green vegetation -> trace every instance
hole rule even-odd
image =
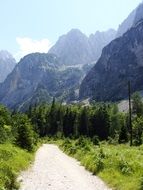
[[[18,175],[20,171],[26,169],[30,162],[33,158],[33,154],[29,153],[28,152],[17,147],[11,144],[1,144],[0,147],[0,190],[11,190],[18,189],[19,185],[16,180]]]
[[[108,140],[112,143],[116,144],[127,143],[130,138],[130,131],[128,113],[120,113],[116,104],[112,104],[98,103],[91,106],[85,107],[81,105],[64,105],[57,103],[56,104],[54,99],[52,105],[44,104],[40,105],[30,108],[27,113],[34,127],[34,129],[40,137],[51,136],[56,136],[60,138],[63,137],[70,137],[78,138],[82,136],[98,139],[99,141]],[[139,109],[133,109],[133,116],[132,120],[133,132],[133,145],[137,146],[142,144],[143,138],[143,132],[142,134],[143,128],[143,117],[142,110],[143,104],[139,103],[140,99],[136,97],[136,101],[133,101],[133,107]]]
[[[143,103],[141,98],[138,93],[137,93],[132,96],[133,102],[132,120],[133,142],[133,147],[129,147],[130,131],[128,113],[120,113],[116,104],[95,103],[91,106],[84,107],[81,105],[63,105],[59,103],[56,103],[54,98],[51,105],[47,104],[36,105],[32,107],[25,113],[19,113],[15,111],[11,112],[6,108],[0,104],[0,189],[10,189],[8,190],[16,189],[17,186],[16,179],[18,172],[26,167],[32,158],[33,152],[38,141],[42,138],[52,137],[52,139],[64,139],[60,145],[63,150],[70,155],[81,161],[81,162],[87,169],[103,178],[106,182],[120,190],[129,190],[134,189],[139,190],[143,190],[143,166],[142,164],[143,158]]]
[[[20,171],[26,168],[29,164],[33,157],[34,148],[36,144],[37,135],[34,132],[32,124],[27,116],[28,115],[17,113],[12,113],[7,109],[3,106],[0,106],[0,190],[13,190],[18,188],[18,184],[16,181],[16,179]]]
[[[97,142],[87,138],[80,137],[80,138],[75,140],[67,139],[61,140],[56,142],[64,152],[80,161],[83,166],[88,170],[102,178],[108,185],[115,188],[115,189],[122,190],[142,190],[143,188],[143,145],[139,147],[129,147],[131,146],[125,144],[119,145],[112,145],[106,142],[98,143],[98,145],[97,146]]]
[[[91,137],[98,136],[99,140],[107,140],[109,136],[113,137],[116,136],[116,133],[120,133],[121,129],[125,124],[124,122],[126,118],[126,116],[118,112],[117,106],[116,105],[106,104],[96,104],[92,106],[88,107],[83,107],[80,105],[76,105],[64,106],[60,104],[55,103],[54,99],[52,105],[45,105],[47,104],[37,106],[29,109],[28,113],[27,113],[32,122],[35,127],[35,131],[39,134],[40,137],[48,136],[75,137],[77,138],[83,135],[87,137]],[[115,106],[117,110],[117,112],[115,112],[115,111]],[[123,122],[119,121],[123,120]]]
[[[25,150],[32,151],[34,148],[35,143],[36,145],[36,139],[37,135],[34,131],[34,128],[30,120],[26,114],[18,113],[12,113],[7,109],[3,106],[0,105],[0,142],[1,144],[9,142],[10,143],[15,144],[22,148],[27,149]]]

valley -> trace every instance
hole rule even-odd
[[[2,10],[0,13],[4,26],[0,32],[2,37],[1,44],[9,50],[16,49],[16,47],[10,48],[13,40],[9,38],[15,33],[15,37],[20,50],[13,51],[12,55],[6,50],[0,50],[0,190],[67,190],[85,190],[105,190],[109,189],[122,190],[143,190],[143,85],[143,1],[136,7],[127,11],[133,1],[129,3],[127,7],[122,7],[129,13],[115,30],[109,27],[104,30],[98,31],[97,26],[105,24],[109,19],[111,23],[123,14],[124,9],[118,13],[119,8],[115,7],[110,13],[110,8],[115,6],[107,7],[112,2],[104,2],[100,11],[99,17],[91,17],[99,12],[96,6],[91,7],[93,3],[85,5],[91,9],[83,9],[84,15],[82,14],[82,5],[84,8],[84,2],[82,2],[78,11],[75,11],[71,18],[76,24],[69,23],[64,22],[68,17],[72,9],[76,10],[78,3],[65,10],[63,9],[64,5],[55,6],[54,1],[37,2],[30,5],[32,0],[30,0],[24,10],[24,4],[19,6],[17,1],[16,7],[20,8],[21,12],[17,9],[13,13],[14,7],[5,11],[7,13],[11,12],[11,15],[6,23]],[[93,27],[93,32],[87,32],[86,18],[82,18],[87,11],[86,17],[90,17],[88,24]],[[83,21],[84,27],[75,28],[81,25],[79,25],[76,15]],[[11,22],[12,27],[6,31],[7,26],[11,26],[9,21],[16,13],[16,19]],[[28,30],[32,27],[33,32],[29,33],[29,37],[24,36],[24,31]],[[19,27],[13,27],[21,17]],[[54,43],[52,44],[48,38],[54,36]],[[35,17],[31,20],[35,10],[37,10]],[[38,38],[38,33],[42,35],[42,39]],[[108,17],[113,12],[112,19]],[[119,7],[122,5],[116,1]],[[41,15],[43,20],[39,22]],[[102,17],[105,19],[102,24]],[[33,8],[38,5],[38,9]],[[111,26],[108,21],[107,26]],[[59,40],[55,40],[57,36]],[[42,7],[42,13],[40,7]]]

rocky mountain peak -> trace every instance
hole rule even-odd
[[[65,35],[61,36],[54,46],[49,50],[49,53],[53,53],[57,55],[60,59],[60,63],[64,65],[73,65],[86,64],[91,62],[91,58],[92,56],[89,43],[88,41],[88,37],[81,32],[81,31],[77,29],[73,29],[70,31]]]
[[[70,30],[67,34],[69,36],[74,36],[72,37],[78,36],[82,36],[80,35],[85,36],[79,29],[74,28]]]
[[[6,78],[8,74],[12,71],[16,64],[16,62],[12,55],[7,51],[5,50],[1,50],[0,53],[0,82],[3,82]]]
[[[143,19],[143,3],[141,3],[136,9],[136,13],[134,19],[133,26],[135,24],[142,19]]]
[[[0,59],[6,60],[9,59],[14,59],[12,55],[6,50],[1,50],[0,53]]]
[[[143,18],[143,3],[141,3],[137,6],[138,7],[134,9],[128,16],[119,26],[116,36],[116,37],[120,37],[121,36],[126,32],[132,27],[141,19]]]
[[[79,30],[77,29],[73,29],[70,31],[65,35],[61,36],[57,42],[49,51],[49,53],[53,53],[57,55],[60,59],[60,63],[67,66],[70,65],[82,65],[89,64],[93,62],[97,61],[97,60],[101,54],[102,50],[102,48],[115,38],[116,31],[112,29],[111,29],[106,32],[100,32],[98,31],[94,34],[92,34],[88,37]]]

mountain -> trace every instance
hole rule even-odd
[[[88,37],[81,32],[77,29],[73,29],[65,35],[61,36],[57,42],[49,51],[49,53],[53,53],[57,55],[60,59],[61,64],[68,65],[74,65],[85,64],[89,63],[93,60],[92,57],[91,48],[88,41]]]
[[[143,3],[140,3],[138,7],[132,11],[126,19],[122,22],[117,31],[116,37],[120,37],[121,36],[126,32],[141,19],[143,18]]]
[[[66,34],[60,37],[56,44],[49,50],[49,54],[50,53],[56,54],[59,59],[59,63],[62,65],[67,65],[65,66],[72,65],[80,65],[89,64],[97,61],[101,55],[102,51],[103,48],[107,45],[113,40],[121,36],[126,32],[143,17],[143,3],[141,3],[136,9],[131,12],[127,18],[123,21],[119,27],[117,33],[115,30],[111,29],[104,32],[100,32],[98,31],[94,34],[92,34],[88,37],[79,30],[77,29],[73,29]]]
[[[53,75],[51,74],[50,69],[53,71],[57,65],[57,62],[56,57],[52,56],[47,56],[44,54],[40,54],[36,53],[38,54],[33,54],[26,56],[18,63],[14,69],[2,84],[1,83],[0,89],[1,93],[0,96],[0,100],[1,102],[9,107],[15,107],[18,105],[22,104],[29,99],[30,99],[34,92],[35,93],[38,88],[39,84],[43,78],[46,72],[49,78],[49,81],[52,80]],[[50,85],[52,86],[53,85],[49,83],[46,85]]]
[[[106,44],[114,37],[115,31],[111,30],[104,32],[97,32],[89,37],[87,37],[77,29],[73,29],[67,34],[61,37],[60,38],[47,54],[43,53],[36,53],[30,54],[21,59],[14,69],[6,79],[3,83],[0,84],[0,102],[4,104],[10,108],[16,108],[22,110],[26,108],[31,104],[42,102],[50,102],[54,96],[57,100],[69,102],[77,100],[79,91],[80,84],[87,73],[93,66],[94,62],[101,53],[102,47]]]
[[[114,40],[108,45],[103,49],[102,54],[100,58],[94,67],[90,71],[84,79],[81,85],[79,95],[80,93],[80,99],[89,98],[100,101],[112,101],[119,100],[125,98],[128,94],[127,86],[129,79],[131,82],[132,92],[143,90],[143,34],[143,20],[141,20],[129,30],[121,37]]]
[[[15,60],[10,53],[4,50],[1,50],[0,53],[0,83],[4,81],[9,73],[11,72],[16,64],[16,61]]]
[[[97,61],[98,59],[101,55],[102,49],[114,39],[116,35],[116,31],[112,29],[110,29],[104,32],[100,32],[98,30],[95,34],[91,34],[89,37],[89,42],[91,47],[93,58],[93,59]]]
[[[0,86],[0,102],[4,104],[10,108],[16,108],[22,110],[26,108],[31,104],[48,101],[49,102],[55,97],[60,100],[64,100],[68,101],[74,99],[76,95],[75,90],[79,88],[79,84],[84,76],[84,73],[90,68],[84,67],[80,69],[75,67],[69,67],[65,68],[60,66],[57,56],[53,54],[38,53],[34,53],[26,56],[19,62],[11,73],[7,78]]]
[[[114,39],[115,35],[115,31],[111,29],[106,32],[96,32],[95,34],[91,34],[89,37],[89,38],[79,30],[77,29],[73,29],[70,31],[65,35],[61,36],[54,46],[49,50],[49,53],[52,53],[58,56],[59,58],[61,66],[62,65],[81,65],[90,64],[91,62],[98,61],[96,60],[100,57],[102,50],[102,48],[106,45],[112,40]]]

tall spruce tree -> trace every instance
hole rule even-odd
[[[95,126],[94,132],[95,130],[95,134],[93,134],[98,136],[100,140],[104,140],[108,139],[110,126],[110,117],[107,106],[104,104],[100,106],[99,107],[96,111],[96,113],[94,121],[95,124],[94,128]]]
[[[81,111],[79,118],[79,127],[78,132],[79,130],[79,135],[88,136],[88,131],[89,133],[88,126],[89,128],[88,116],[86,107],[84,107]]]
[[[69,108],[67,108],[65,113],[63,117],[63,133],[65,137],[68,137],[69,135],[69,125],[68,127],[69,122],[68,118],[69,112]]]
[[[54,97],[52,103],[48,117],[49,125],[49,134],[53,136],[54,135],[57,133],[58,126],[57,121],[57,107],[55,103],[55,99]]]
[[[132,103],[133,113],[137,115],[139,118],[142,114],[143,116],[143,104],[141,95],[137,92],[135,92],[132,96]]]

